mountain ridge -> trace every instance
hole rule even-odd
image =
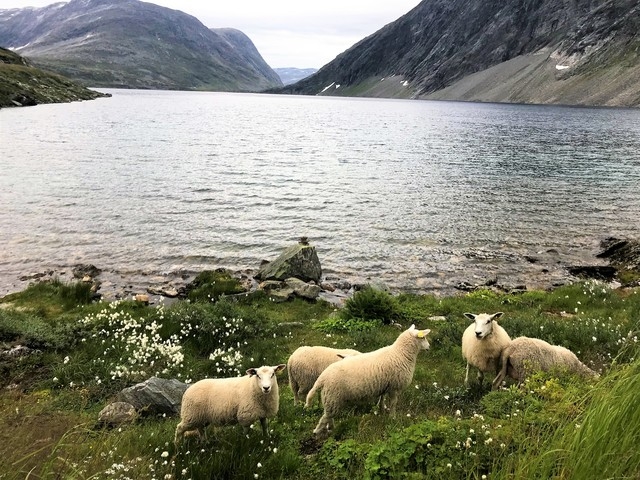
[[[278,76],[266,63],[248,37],[237,29],[209,29],[196,18],[183,12],[136,0],[71,0],[39,8],[0,10],[0,44],[30,59],[34,65],[43,67],[95,87],[151,88],[172,89],[232,91],[258,91],[283,85]]]
[[[606,0],[602,2],[579,0],[556,2],[549,0],[509,0],[505,2],[474,0],[424,0],[411,11],[356,44],[311,76],[277,91],[281,93],[301,94],[508,102],[515,103],[552,103],[640,106],[640,87],[635,79],[640,78],[639,55],[640,8],[635,0]],[[529,68],[529,75],[519,75],[517,83],[512,77],[514,64],[523,61],[521,68]]]

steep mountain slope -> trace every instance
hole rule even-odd
[[[45,103],[58,103],[82,100],[88,100],[111,95],[91,90],[58,75],[32,67],[26,60],[13,52],[0,47],[0,107],[29,106]]]
[[[72,0],[68,3],[57,3],[47,7],[0,10],[0,45],[14,50],[28,58],[35,64],[63,74],[90,86],[109,87],[215,90],[224,91],[257,91],[282,85],[278,76],[265,62],[247,36],[237,30],[227,29],[208,29],[196,18],[179,11],[136,0]]]
[[[280,91],[285,93],[478,100],[535,103],[559,103],[597,105],[640,105],[640,6],[637,0],[425,0],[410,12],[358,43],[321,69],[314,75]]]

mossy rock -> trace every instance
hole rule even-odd
[[[273,280],[283,281],[289,278],[297,278],[305,282],[313,281],[319,284],[322,274],[322,270],[318,256],[315,247],[303,242],[288,247],[277,259],[262,266],[256,276],[260,281]]]
[[[238,278],[233,277],[231,273],[224,269],[218,269],[214,270],[206,270],[198,274],[194,280],[186,286],[187,296],[190,301],[215,301],[224,295],[233,295],[247,292],[247,290]]]

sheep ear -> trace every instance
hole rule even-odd
[[[493,314],[491,318],[493,319],[491,320],[494,320],[501,317],[503,314],[503,312],[498,312],[494,314]]]
[[[286,368],[286,364],[280,364],[274,367],[274,369],[275,373],[279,372],[285,369]]]
[[[429,334],[431,330],[430,329],[426,329],[424,330],[418,331],[417,336],[417,338],[423,338]]]
[[[463,315],[467,318],[471,320],[475,321],[476,315],[472,313],[464,313]]]
[[[257,375],[257,369],[255,368],[248,368],[250,369],[246,370],[246,375],[247,373],[250,377],[251,376]]]

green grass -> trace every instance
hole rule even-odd
[[[0,299],[0,346],[26,345],[41,351],[15,360],[0,357],[0,479],[45,478],[209,478],[344,479],[424,478],[451,479],[513,478],[533,479],[639,478],[640,460],[636,447],[640,425],[638,398],[640,362],[638,346],[640,306],[638,290],[613,290],[593,282],[563,287],[554,291],[504,295],[486,291],[446,298],[366,292],[348,308],[338,311],[329,303],[298,300],[278,304],[263,294],[218,297],[218,301],[183,301],[166,308],[148,307],[135,302],[87,303],[83,286],[53,282],[33,285],[26,290]],[[369,405],[355,406],[336,420],[336,430],[329,440],[319,444],[311,433],[323,410],[294,406],[285,371],[280,376],[280,411],[271,423],[272,436],[265,440],[256,427],[246,437],[240,427],[209,428],[206,440],[189,439],[178,452],[172,442],[178,418],[144,417],[132,425],[110,429],[96,425],[97,414],[119,390],[154,375],[192,381],[202,378],[240,374],[250,366],[282,364],[299,345],[324,345],[368,351],[392,343],[401,330],[393,323],[430,329],[431,350],[420,354],[412,384],[401,396],[396,417],[390,418]],[[463,312],[505,312],[500,322],[512,336],[534,336],[572,348],[580,358],[602,373],[601,380],[590,382],[558,372],[533,375],[524,386],[489,392],[489,383],[467,389],[463,386],[465,364],[461,356],[460,339],[468,323]]]

